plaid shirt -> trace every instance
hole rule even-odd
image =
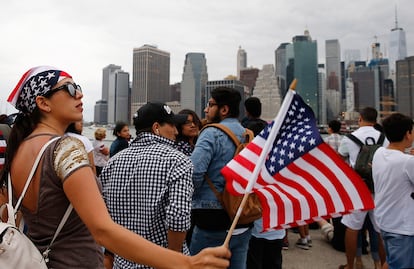
[[[163,247],[168,247],[167,236],[168,230],[179,231],[187,231],[190,227],[190,217],[193,188],[192,178],[193,166],[189,158],[174,148],[174,141],[148,133],[140,133],[129,147],[110,159],[104,168],[100,177],[103,185],[104,198],[110,214],[114,221],[130,230]],[[136,264],[116,255],[114,268],[151,268],[146,266]],[[183,244],[183,253],[188,254],[188,248]]]
[[[336,133],[332,133],[323,140],[329,145],[337,152],[342,139],[342,135]]]

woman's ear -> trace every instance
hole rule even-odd
[[[50,112],[51,110],[50,104],[49,103],[49,99],[43,96],[37,96],[35,100],[36,102],[36,104],[39,110],[43,112]]]

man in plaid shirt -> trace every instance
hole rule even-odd
[[[153,242],[164,247],[188,254],[189,252],[185,242],[186,231],[190,228],[190,217],[193,188],[192,178],[193,166],[189,158],[174,148],[174,140],[178,133],[175,124],[176,117],[167,105],[160,103],[148,103],[138,110],[134,118],[134,123],[137,135],[129,147],[111,158],[104,168],[100,177],[103,187],[103,194],[109,211],[114,221]],[[143,265],[136,264],[115,255],[114,268],[151,268]]]

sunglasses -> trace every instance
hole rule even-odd
[[[53,93],[62,90],[66,90],[72,97],[76,97],[76,90],[79,90],[77,91],[82,92],[81,86],[77,84],[72,83],[68,83],[52,90],[51,93]]]

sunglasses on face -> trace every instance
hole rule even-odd
[[[62,90],[66,90],[72,97],[76,97],[76,90],[79,90],[77,91],[82,92],[81,86],[77,84],[73,83],[68,83],[52,90],[51,92],[56,92]]]

